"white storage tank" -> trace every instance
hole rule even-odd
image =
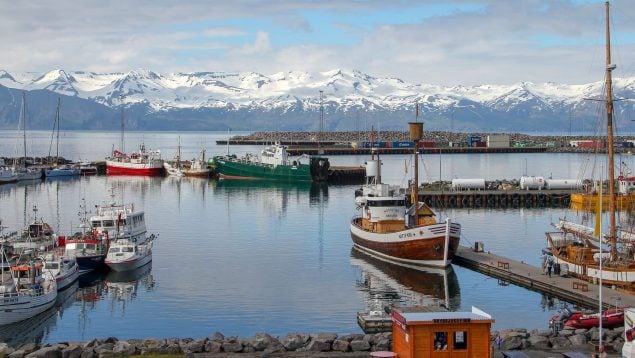
[[[582,186],[582,179],[546,179],[546,189],[580,189]]]
[[[538,176],[522,176],[520,179],[520,189],[525,190],[532,190],[530,189],[540,190],[544,188],[545,186],[545,181],[544,177]]]
[[[452,190],[485,190],[485,179],[477,179],[452,179],[451,186]]]

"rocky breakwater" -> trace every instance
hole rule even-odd
[[[556,333],[550,330],[541,331],[539,330],[533,330],[529,332],[525,329],[515,329],[503,330],[499,332],[493,332],[492,339],[500,335],[502,339],[500,347],[496,347],[501,351],[518,350],[553,351],[559,352],[566,351],[573,351],[592,352],[594,346],[599,342],[600,334],[599,329],[596,327],[589,329],[575,329],[571,327],[565,327],[564,329]],[[608,352],[621,352],[624,341],[624,326],[613,329],[602,329],[602,340]]]
[[[259,333],[250,338],[227,337],[217,332],[210,337],[201,339],[183,338],[157,339],[139,339],[119,340],[113,337],[99,340],[95,339],[85,343],[77,343],[67,342],[54,344],[40,345],[32,343],[25,344],[19,347],[11,347],[4,343],[0,343],[0,357],[17,358],[89,358],[151,354],[156,355],[185,355],[193,357],[204,357],[208,355],[218,356],[242,353],[247,357],[250,353],[258,355],[269,354],[276,355],[287,354],[291,355],[295,354],[328,353],[347,353],[347,356],[355,356],[355,352],[362,356],[367,356],[369,351],[385,351],[391,349],[392,333],[338,335],[334,333],[319,333],[315,334],[291,333],[281,337],[274,337],[265,333]]]

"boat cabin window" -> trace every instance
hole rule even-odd
[[[53,269],[55,270],[59,268],[59,264],[55,262],[47,262],[45,265],[45,269]]]
[[[95,220],[96,221],[91,221],[91,225],[93,228],[97,228],[101,226],[101,221]]]
[[[119,253],[120,251],[120,249],[118,248],[112,247],[114,248],[111,248],[109,249],[109,253]]]
[[[370,198],[367,202],[369,207],[404,207],[405,205],[405,200],[401,199],[391,200],[370,200]]]
[[[104,220],[103,223],[103,227],[113,227],[114,225],[114,221],[112,220]]]
[[[448,348],[448,333],[446,332],[435,332],[434,335],[434,350],[447,350]]]
[[[123,247],[122,250],[122,252],[133,252],[133,247]]]
[[[467,349],[467,336],[468,332],[466,331],[455,331],[453,335],[454,335],[453,346],[453,350],[463,350]]]
[[[37,224],[33,224],[29,226],[29,236],[32,238],[38,237],[42,232],[42,228],[41,225]]]
[[[86,248],[90,250],[94,250],[96,246],[95,244],[86,244]]]

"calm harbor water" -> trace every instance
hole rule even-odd
[[[145,209],[148,232],[157,234],[152,265],[130,275],[86,276],[76,285],[62,293],[57,308],[15,326],[0,327],[0,340],[11,342],[38,340],[45,342],[85,341],[95,337],[117,336],[122,339],[152,337],[205,337],[215,331],[245,337],[264,331],[274,335],[292,332],[362,332],[356,322],[356,312],[379,309],[388,302],[408,304],[444,303],[454,310],[470,310],[474,305],[494,316],[494,329],[517,327],[546,329],[548,319],[559,307],[557,302],[532,291],[504,283],[456,265],[447,272],[425,272],[383,262],[353,249],[348,228],[349,220],[356,212],[353,199],[354,186],[278,185],[272,183],[219,181],[183,178],[99,177],[0,185],[0,216],[3,226],[15,231],[33,219],[33,206],[38,206],[37,216],[50,223],[61,235],[77,231],[79,206],[83,198],[90,207],[108,200],[111,189],[119,199]],[[561,208],[453,210],[439,212],[441,219],[447,215],[462,224],[462,245],[473,246],[475,241],[484,241],[485,249],[536,265],[540,264],[540,250],[544,245],[544,234],[559,217],[577,215]],[[483,154],[479,155],[445,155],[424,157],[420,172],[423,180],[462,178],[511,179],[526,174],[575,179],[588,158],[577,154]],[[227,133],[126,133],[128,150],[143,141],[151,148],[161,148],[165,158],[173,157],[179,136],[184,158],[194,157],[203,144],[209,155],[225,153],[228,148],[216,145],[214,140],[227,138]],[[60,154],[70,159],[101,160],[119,141],[119,133],[67,132],[61,137]],[[384,156],[384,182],[406,184],[405,169],[410,167],[408,156]],[[47,155],[51,133],[37,132],[29,137],[29,154]],[[16,133],[4,132],[0,140],[0,156],[14,156]],[[331,165],[360,165],[367,159],[363,156],[330,157]],[[229,147],[231,153],[257,152],[261,147]]]

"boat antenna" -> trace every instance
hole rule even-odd
[[[610,251],[610,256],[613,261],[617,258],[616,237],[615,199],[614,154],[613,131],[613,109],[612,76],[612,72],[617,66],[611,63],[609,8],[609,1],[605,1],[606,23],[606,85],[606,112],[607,116],[608,166],[609,206],[609,218],[610,222],[609,233],[610,242],[611,246]]]

